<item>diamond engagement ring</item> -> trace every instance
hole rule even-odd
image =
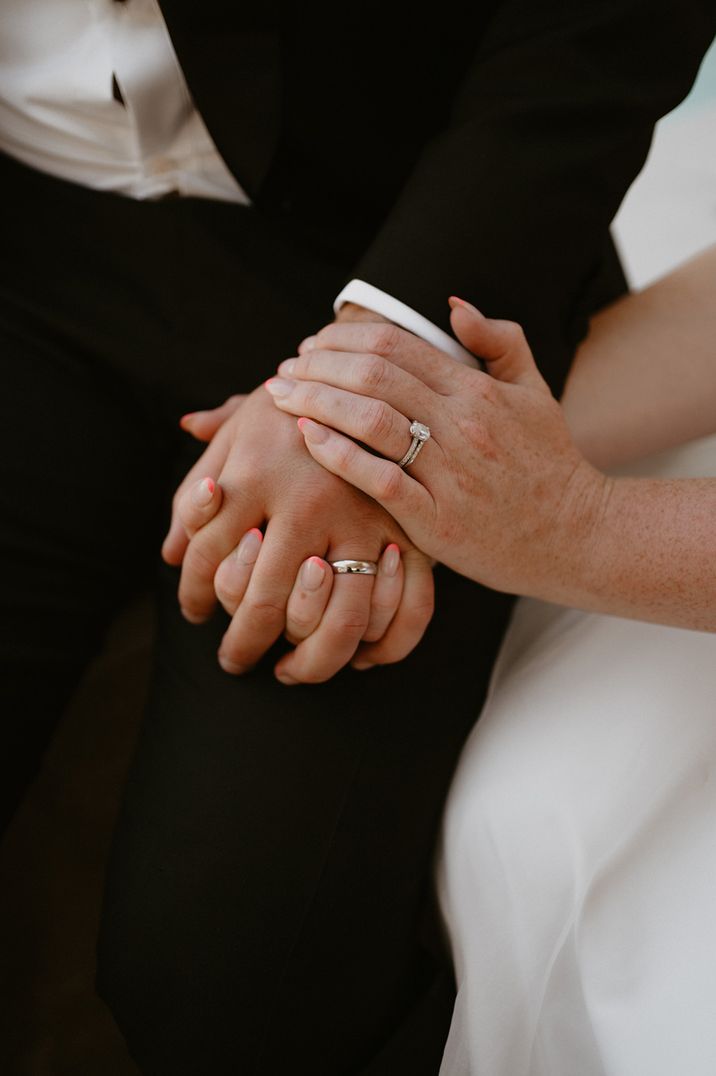
[[[343,559],[334,562],[330,562],[335,574],[359,574],[376,575],[378,571],[378,566],[376,562],[364,560]]]
[[[408,450],[402,459],[396,462],[399,467],[405,468],[415,460],[423,445],[431,436],[430,430],[428,426],[416,420],[412,420],[410,427],[410,433],[412,437],[412,442]]]

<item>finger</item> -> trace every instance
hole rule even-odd
[[[325,349],[343,352],[366,353],[383,357],[414,376],[437,392],[451,392],[456,380],[470,369],[444,352],[404,329],[391,323],[377,322],[332,322],[316,334],[310,347],[304,346],[298,351],[302,357],[312,350]]]
[[[397,611],[381,639],[373,643],[362,641],[351,663],[355,669],[368,669],[374,665],[394,663],[401,660],[414,649],[422,637],[432,617],[434,610],[434,586],[431,562],[417,550],[409,550],[403,555],[404,567],[404,580],[401,600]]]
[[[212,409],[202,410],[185,414],[179,420],[179,425],[198,440],[206,442],[210,441],[226,419],[232,416],[245,400],[247,394],[237,394],[231,396],[222,404]]]
[[[325,682],[351,660],[369,624],[371,596],[374,579],[373,575],[336,574],[327,607],[318,627],[291,652],[277,663],[274,671],[278,679],[285,684]],[[329,552],[326,560],[330,561],[356,555],[354,551],[346,551],[339,548]],[[361,550],[362,559],[371,559],[370,551]]]
[[[221,563],[236,547],[242,535],[252,528],[260,528],[264,522],[263,509],[259,509],[251,490],[237,485],[231,485],[231,499],[228,498],[229,485],[225,489],[221,511],[191,538],[183,559],[178,589],[178,599],[183,615],[192,622],[200,622],[208,618],[216,606],[217,598],[214,583],[215,575]]]
[[[221,605],[230,616],[234,615],[246,591],[254,566],[259,554],[263,538],[262,532],[257,528],[253,528],[244,535],[236,548],[229,553],[219,565],[214,576],[214,590]]]
[[[303,562],[288,600],[286,612],[286,625],[285,634],[288,641],[296,645],[309,636],[318,626],[328,603],[333,584],[333,573],[329,564],[320,557],[312,556]]]
[[[177,513],[186,533],[190,538],[206,523],[215,516],[221,504],[222,498],[222,489],[210,476],[206,476],[184,491],[177,506]]]
[[[348,438],[337,432],[306,418],[300,418],[298,424],[309,452],[318,463],[372,497],[387,510],[409,534],[409,528],[432,515],[434,503],[428,488],[413,478],[395,463],[371,454]]]
[[[403,588],[403,569],[399,546],[392,542],[384,551],[380,560],[372,591],[369,623],[363,638],[363,642],[371,642],[379,640],[383,637],[399,607]]]
[[[167,564],[177,566],[181,564],[188,545],[189,539],[177,512],[178,505],[186,489],[204,477],[209,476],[216,482],[225,462],[229,447],[228,431],[219,431],[205,451],[187,473],[175,492],[172,504],[172,512],[170,526],[161,548],[161,555]]]
[[[280,378],[302,381],[319,382],[354,393],[382,400],[405,415],[433,414],[440,403],[442,394],[438,394],[412,373],[379,355],[341,352],[317,349],[298,357],[286,359],[279,365],[277,373]]]
[[[471,304],[452,295],[449,300],[451,307],[450,321],[461,343],[486,361],[489,374],[499,380],[549,390],[537,367],[521,326],[511,321],[487,318]]]
[[[412,444],[411,419],[381,400],[363,396],[317,382],[291,381],[281,378],[271,378],[264,385],[279,408],[290,413],[311,418],[359,440],[390,460],[400,460]],[[436,450],[438,432],[422,447],[420,460],[413,469],[419,476],[421,468],[436,463],[431,457]]]
[[[259,555],[252,572],[246,592],[223,637],[218,652],[219,661],[226,672],[238,675],[249,670],[282,633],[286,623],[286,608],[301,562],[312,554],[310,536],[302,537],[275,515],[268,523]]]

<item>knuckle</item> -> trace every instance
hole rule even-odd
[[[325,357],[326,352],[325,349],[315,348],[301,356],[296,360],[296,365],[294,369],[294,373],[298,373],[304,378],[308,379],[321,368],[322,361]]]
[[[323,386],[320,382],[308,381],[303,387],[303,397],[304,405],[310,408],[320,403],[322,397],[324,393]]]
[[[356,450],[356,446],[350,441],[346,439],[334,447],[335,458],[337,466],[341,470],[348,469],[354,458]]]
[[[402,472],[395,463],[386,462],[380,469],[376,477],[376,494],[381,500],[390,501],[397,499],[399,495],[402,481]]]
[[[388,366],[385,360],[380,355],[369,355],[363,360],[359,374],[361,385],[368,389],[375,390],[380,389],[384,384],[387,378]]]
[[[474,417],[462,417],[457,424],[462,439],[473,448],[477,450],[480,454],[492,459],[497,457],[497,445],[486,423]]]
[[[373,613],[377,615],[378,619],[383,622],[393,615],[397,607],[398,603],[395,597],[386,596],[384,597],[373,597],[371,604]]]
[[[357,642],[363,635],[368,625],[368,609],[348,608],[336,614],[331,623],[331,636],[340,643]]]
[[[251,624],[270,629],[283,625],[285,617],[285,607],[279,602],[268,597],[252,598],[247,604],[247,611]]]
[[[381,401],[377,400],[368,402],[363,405],[365,409],[364,415],[366,432],[371,436],[377,439],[381,439],[390,433],[392,426],[390,412],[387,406]]]
[[[287,617],[287,636],[289,635],[303,639],[310,634],[316,619],[307,611],[305,612],[291,611]]]
[[[369,342],[370,350],[380,356],[387,357],[394,353],[399,344],[400,336],[400,330],[396,325],[385,323],[375,323],[369,336]]]
[[[477,399],[482,402],[494,403],[498,399],[499,393],[499,383],[493,377],[486,373],[482,373],[474,380],[474,393]]]
[[[194,574],[203,579],[212,579],[217,569],[217,557],[206,547],[194,537],[187,548],[184,559],[184,566],[190,574]]]
[[[228,605],[235,606],[242,594],[242,590],[237,581],[219,571],[214,578],[214,590],[217,597],[224,607]]]
[[[312,526],[318,520],[324,519],[328,512],[332,512],[335,490],[336,476],[319,468],[304,480],[301,489],[300,504],[295,505],[291,513],[286,515],[286,522],[290,525],[291,537],[297,540],[306,534],[307,528]]]

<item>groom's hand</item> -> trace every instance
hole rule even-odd
[[[180,603],[188,619],[199,621],[210,615],[216,603],[213,578],[219,564],[249,528],[267,523],[264,540],[248,589],[222,640],[218,656],[226,671],[239,674],[252,667],[284,630],[287,604],[299,566],[306,557],[316,554],[331,560],[346,558],[378,560],[387,543],[397,542],[403,553],[405,580],[402,603],[383,640],[371,645],[371,661],[381,663],[400,660],[418,643],[433,612],[433,589],[430,562],[409,542],[400,527],[376,502],[328,473],[311,459],[293,418],[278,412],[260,386],[220,428],[227,454],[218,478],[224,496],[218,515],[194,534],[184,554],[179,590]],[[329,604],[318,628],[281,662],[281,678],[286,682],[317,682],[328,679],[352,658],[368,625],[373,576],[336,576]]]

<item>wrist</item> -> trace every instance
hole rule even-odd
[[[390,319],[376,312],[351,301],[346,301],[341,305],[334,318],[335,322],[354,321],[380,322],[392,324]]]
[[[543,592],[537,595],[545,600],[581,608],[594,608],[595,598],[601,591],[602,569],[611,546],[613,509],[616,485],[618,480],[597,470],[586,459],[582,459],[571,474],[567,483],[553,529],[553,541],[548,552]]]

